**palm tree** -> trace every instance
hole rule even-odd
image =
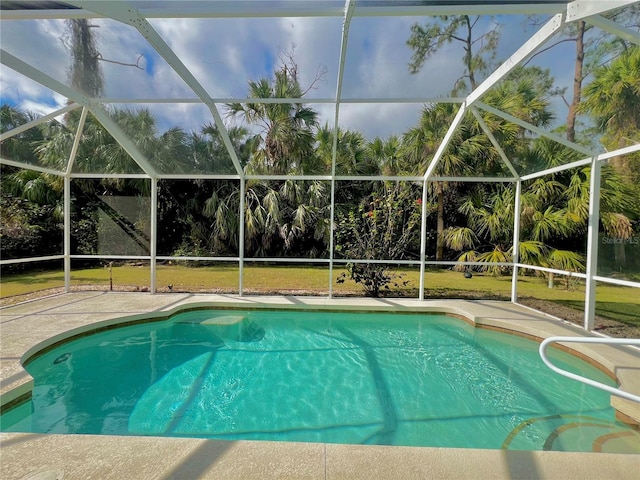
[[[3,158],[30,164],[36,164],[38,160],[33,151],[32,147],[32,143],[42,139],[41,131],[35,127],[4,140],[0,145],[0,153]],[[37,118],[35,114],[5,104],[0,107],[0,132],[3,133],[10,131]]]
[[[450,228],[445,232],[444,241],[448,247],[461,252],[460,261],[509,262],[511,258],[514,205],[514,192],[512,186],[476,184],[464,187],[459,196],[461,200],[457,211],[466,218],[466,225]],[[552,82],[547,72],[534,68],[518,68],[484,97],[487,103],[537,126],[548,126],[553,116],[548,112],[550,91]],[[557,185],[542,178],[523,191],[522,225],[526,241],[520,243],[520,258],[537,262],[545,252],[547,233],[560,234],[566,231],[558,222],[548,225],[551,220],[566,222],[564,213],[546,202],[554,200],[546,194],[552,193]],[[516,168],[525,171],[549,166],[544,161],[552,162],[556,158],[553,151],[547,153],[543,147],[552,147],[543,139],[538,143],[530,141],[522,127],[486,112],[483,120],[508,157],[512,159]],[[462,142],[458,150],[460,161],[468,168],[476,171],[480,168],[489,175],[503,175],[506,171],[502,161],[477,122],[465,119],[461,125],[460,133]],[[488,267],[495,273],[501,273],[503,267]],[[531,236],[527,228],[534,232]]]
[[[456,107],[448,102],[425,106],[418,125],[405,133],[402,140],[405,159],[408,164],[408,170],[415,174],[419,175],[425,172],[447,131],[456,113]],[[434,172],[435,175],[450,176],[465,176],[470,170],[471,164],[468,159],[477,157],[482,149],[481,138],[473,129],[473,125],[468,121],[462,123],[453,135],[449,145],[440,159],[439,163]],[[448,188],[457,188],[449,182],[439,182],[431,183],[433,194],[436,198],[437,222],[436,261],[444,260],[444,239],[445,193]]]
[[[512,239],[513,234],[514,192],[511,186],[497,185],[482,192],[478,189],[466,196],[459,210],[467,216],[468,226],[448,229],[446,233],[446,242],[449,247],[462,252],[459,261],[476,261],[488,263],[508,263],[512,261],[513,254]],[[540,190],[538,183],[534,182],[524,191],[521,218],[522,236],[525,240],[519,242],[519,257],[522,262],[537,265],[574,271],[584,271],[584,264],[581,255],[571,251],[553,247],[550,243],[555,243],[570,236],[575,225],[568,218],[566,210],[553,206],[553,197],[543,197],[550,190]],[[488,265],[483,270],[498,274],[505,272],[505,267]]]
[[[336,158],[335,171],[337,175],[353,176],[368,175],[376,176],[380,172],[378,161],[372,153],[370,145],[361,133],[350,130],[337,129]],[[374,187],[374,182],[359,180],[342,180],[336,183],[335,200],[335,206],[336,212],[346,213],[353,205],[358,203],[361,199],[371,194]],[[334,130],[327,125],[319,128],[316,134],[316,154],[319,160],[328,166],[326,170],[330,170],[332,159],[334,135]]]
[[[62,184],[56,176],[10,166],[2,164],[0,168],[2,183],[0,194],[0,235],[2,239],[0,257],[5,258],[21,258],[39,255],[61,253],[62,245],[62,221],[63,217],[62,198]],[[33,148],[34,144],[42,140],[42,132],[40,128],[32,128],[6,139],[0,145],[1,157],[28,164],[41,164]],[[0,133],[10,131],[36,118],[33,114],[4,104],[0,109]],[[6,270],[9,271],[15,267],[7,266]],[[24,268],[18,265],[16,269]]]
[[[22,198],[39,205],[50,205],[58,219],[62,213],[62,207],[60,203],[62,196],[62,184],[56,176],[40,173],[30,170],[14,168],[2,165],[2,192]],[[33,147],[43,141],[43,127],[30,129],[7,139],[0,144],[0,150],[3,157],[28,164],[43,165]],[[0,109],[0,132],[9,131],[35,119],[35,115],[4,104]]]
[[[588,221],[589,187],[591,169],[586,167],[568,173],[564,172],[526,182],[523,186],[521,213],[521,236],[519,258],[525,263],[572,271],[584,271],[584,258],[574,250],[583,243]],[[467,225],[448,229],[445,236],[448,247],[461,252],[459,260],[473,260],[489,262],[511,262],[513,223],[514,197],[513,188],[500,185],[495,187],[480,186],[464,196],[458,211],[466,216]],[[636,203],[627,183],[622,180],[612,167],[604,165],[602,169],[601,210],[600,220],[604,232],[608,235],[623,239],[633,234],[633,220],[637,214]],[[565,147],[556,145],[544,139],[540,139],[533,142],[524,156],[535,155],[543,168],[547,168],[557,163],[560,157],[564,163],[576,153]],[[624,261],[623,253],[618,252],[617,257],[620,262]],[[501,272],[499,268],[488,268],[495,273]]]
[[[640,139],[640,76],[640,47],[633,47],[607,65],[597,69],[594,73],[594,80],[584,89],[585,99],[581,105],[581,111],[591,115],[594,120],[599,131],[605,134],[601,140],[604,146],[611,150],[639,143]],[[625,158],[617,157],[610,161],[623,175],[636,175],[636,180],[640,179],[636,169],[631,167],[630,157]],[[640,166],[640,156],[636,155],[636,166]]]
[[[318,116],[316,111],[302,103],[234,103],[227,105],[229,117],[239,116],[250,125],[258,126],[261,130],[262,142],[247,167],[248,173],[261,174],[308,174],[319,173],[321,165],[316,159],[314,153],[315,136],[314,131],[317,126]],[[257,81],[250,81],[248,96],[252,98],[302,98],[303,92],[297,77],[297,66],[292,62],[283,64],[276,72],[273,80],[263,78]]]
[[[402,142],[399,137],[392,135],[388,139],[384,140],[377,137],[369,143],[368,148],[370,157],[375,161],[375,165],[383,175],[390,176],[411,175],[413,172],[407,170],[407,162],[404,161],[404,154]]]
[[[251,255],[268,256],[295,255],[302,253],[312,256],[325,255],[330,231],[329,219],[330,191],[326,182],[312,181],[261,181],[251,180],[246,183],[244,217],[246,254]],[[268,175],[297,175],[326,173],[330,164],[325,151],[323,155],[316,154],[317,112],[303,103],[249,103],[228,104],[228,114],[232,117],[240,117],[249,125],[257,126],[262,131],[253,144],[254,148],[245,167],[246,173]],[[257,81],[250,81],[248,97],[253,98],[303,98],[304,92],[299,83],[296,63],[289,57],[289,62],[284,62],[275,73],[273,80],[263,78]],[[220,208],[230,213],[231,198],[234,203],[238,196],[234,193],[224,200],[217,203]],[[228,231],[223,215],[216,213],[216,218],[221,220],[217,228],[221,231]],[[235,223],[232,215],[228,218]]]
[[[367,141],[361,132],[357,132],[350,130],[344,130],[339,128],[337,132],[336,167],[335,171],[337,175],[376,175],[379,171],[377,166],[368,149]],[[316,134],[316,154],[318,158],[326,167],[326,171],[330,171],[332,158],[333,146],[334,130],[327,125],[323,127],[319,128]]]
[[[231,174],[236,173],[230,156],[216,125],[208,123],[202,126],[200,133],[193,132],[189,140],[190,150],[193,156],[193,172],[210,173]],[[259,137],[251,135],[248,129],[238,126],[227,127],[227,132],[233,148],[237,155],[241,165],[246,165],[249,161],[251,155],[259,141]]]

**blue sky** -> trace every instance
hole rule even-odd
[[[297,62],[303,87],[310,84],[319,68],[327,70],[325,76],[307,96],[309,102],[319,111],[322,123],[333,124],[335,109],[332,104],[313,104],[313,98],[334,98],[336,90],[342,19],[338,17],[304,18],[194,19],[151,20],[152,25],[212,97],[243,98],[247,93],[247,81],[271,76],[282,52],[293,51]],[[346,59],[342,93],[344,98],[433,97],[447,96],[454,82],[462,73],[462,48],[455,44],[447,45],[416,75],[409,74],[408,65],[412,52],[406,44],[411,24],[425,19],[411,17],[354,17],[350,28],[349,47]],[[124,63],[135,63],[141,54],[140,69],[102,62],[106,96],[113,98],[196,98],[194,94],[135,29],[111,20],[95,19],[99,50],[104,58]],[[63,41],[65,26],[62,20],[29,21],[2,21],[1,37],[2,47],[19,58],[31,63],[59,81],[67,83],[69,60]],[[416,123],[422,105],[372,103],[368,104],[342,104],[340,112],[340,127],[360,130],[369,138],[402,133]],[[2,102],[41,113],[47,113],[65,104],[65,98],[4,67],[0,73]],[[190,132],[213,120],[205,107],[185,104],[147,105],[157,115],[161,131],[177,124]],[[533,33],[534,29],[525,25],[525,17],[497,17],[503,23],[499,59],[505,59]],[[532,63],[551,68],[559,86],[570,86],[573,64],[571,45],[540,56]],[[560,99],[555,104],[559,120],[566,116],[566,109]],[[491,27],[487,18],[483,23],[485,29]]]

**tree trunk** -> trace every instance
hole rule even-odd
[[[437,232],[436,255],[436,261],[443,261],[444,245],[444,189],[443,182],[436,182],[437,208]]]
[[[470,18],[467,16],[465,16],[465,20],[467,25],[467,35],[465,47],[465,61],[469,77],[471,91],[475,91],[477,84],[475,77],[475,72],[473,66],[473,55],[472,51],[473,43],[472,29],[473,29]]]
[[[624,177],[633,178],[633,172],[629,160],[629,156],[617,156],[609,159],[609,163],[616,171],[620,175]],[[618,141],[618,148],[623,148],[628,145],[624,138],[620,138]]]
[[[575,127],[578,107],[581,100],[581,94],[583,75],[584,53],[584,43],[585,21],[580,21],[577,23],[578,29],[576,36],[576,56],[573,86],[573,95],[566,122],[567,127],[566,134],[567,141],[575,142]]]
[[[626,265],[626,239],[620,238],[616,238],[616,242],[614,245],[614,252],[615,266],[618,272],[624,272]]]

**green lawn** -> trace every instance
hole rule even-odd
[[[293,293],[326,295],[329,288],[329,267],[297,266],[267,266],[259,264],[249,264],[244,267],[243,288],[250,293]],[[465,279],[462,273],[445,270],[432,270],[425,273],[425,297],[430,298],[484,298],[509,299],[511,289],[511,276],[495,277],[490,275],[474,274],[471,279]],[[232,293],[238,293],[238,267],[234,264],[208,267],[189,267],[178,265],[159,265],[157,269],[157,289],[161,292],[174,291],[220,291]],[[598,315],[640,327],[640,297],[637,293],[637,289],[599,284],[597,290],[597,311]],[[581,311],[584,307],[584,283],[573,279],[567,287],[563,280],[557,281],[555,288],[549,289],[545,279],[538,277],[520,277],[518,284],[519,297],[530,297],[553,302]],[[64,275],[62,271],[41,272],[3,276],[0,282],[0,299],[50,288],[64,286]],[[148,265],[125,265],[112,267],[113,289],[149,289],[150,269]],[[105,267],[72,270],[71,285],[97,285],[109,290],[109,269]],[[419,283],[419,269],[400,270],[405,285],[397,287],[390,285],[390,294],[417,298]],[[335,280],[344,270],[336,267],[333,272],[333,286],[335,295],[362,294],[361,288],[350,280],[338,285]]]

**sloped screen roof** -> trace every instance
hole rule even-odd
[[[402,138],[418,126],[422,110],[436,104],[451,104],[453,114],[463,108],[462,116],[498,116],[525,129],[532,137],[545,135],[575,149],[578,159],[598,153],[582,146],[569,143],[550,132],[562,124],[567,112],[560,96],[549,99],[552,116],[544,125],[509,114],[503,115],[499,108],[483,101],[519,63],[549,71],[558,89],[570,88],[573,73],[571,45],[551,47],[567,21],[605,10],[598,2],[575,2],[584,12],[567,11],[570,2],[553,0],[527,1],[496,0],[491,2],[447,0],[427,1],[235,1],[150,1],[0,2],[2,21],[3,102],[26,109],[47,120],[53,114],[63,125],[71,114],[63,110],[74,104],[88,109],[87,120],[103,125],[111,137],[126,150],[132,159],[110,173],[156,175],[244,175],[244,161],[229,132],[242,126],[252,135],[265,135],[265,125],[247,118],[246,106],[279,104],[303,105],[315,113],[318,132],[322,127],[336,135],[338,131],[358,132],[368,140]],[[409,42],[413,31],[421,26],[437,24],[443,14],[472,15],[474,48],[480,49],[489,31],[499,33],[495,50],[470,84],[464,61],[464,46],[455,40],[443,43],[417,68],[414,63],[417,47]],[[147,133],[158,138],[177,129],[187,134],[201,134],[209,125],[227,153],[204,166],[188,159],[160,162],[141,141],[137,127],[122,112],[144,113],[151,124]],[[294,71],[302,97],[253,88],[263,81],[272,82],[276,71],[284,66]],[[519,166],[507,159],[491,172],[467,172],[463,175],[516,178],[533,172],[535,165]],[[83,20],[92,42],[86,53],[93,63],[78,58],[70,23]],[[40,165],[34,159],[3,158],[13,164],[66,171],[68,163]],[[335,171],[337,151],[324,168],[314,173],[327,176]],[[440,132],[443,151],[456,128]],[[417,176],[439,174],[435,165],[413,173]],[[106,165],[95,165],[83,173],[99,174]],[[466,87],[453,89],[461,79],[467,81]],[[607,2],[612,8],[630,2]],[[434,151],[435,164],[442,152]],[[77,164],[70,172],[81,173]],[[93,87],[86,83],[93,76]]]

